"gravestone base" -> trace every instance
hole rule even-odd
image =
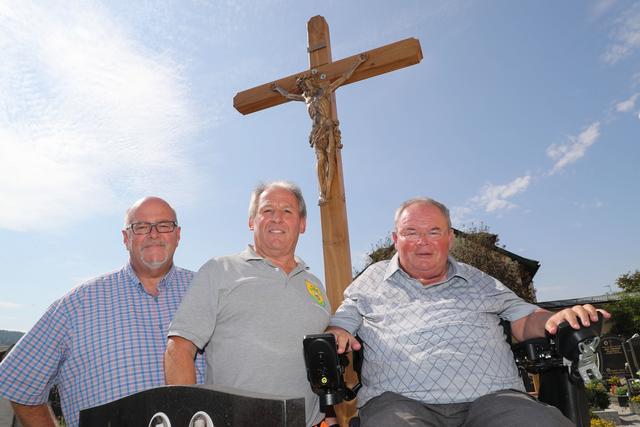
[[[199,426],[206,427],[213,426],[218,427],[227,426],[231,427],[254,426],[259,425],[263,427],[303,427],[305,423],[305,407],[304,398],[285,397],[247,392],[227,387],[219,387],[208,385],[197,386],[169,386],[153,388],[103,405],[81,411],[79,427],[117,427],[177,426],[184,427]],[[194,423],[197,417],[210,419],[205,423]]]

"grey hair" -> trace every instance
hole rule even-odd
[[[166,204],[170,209],[173,215],[175,221],[177,222],[177,215],[175,209],[167,202],[163,199],[159,197],[153,196],[149,196],[142,198],[137,201],[130,207],[129,207],[125,213],[124,220],[124,230],[131,224],[132,219],[135,214],[136,210],[144,203],[150,200],[157,200],[162,202]]]
[[[262,193],[274,187],[281,188],[290,191],[297,199],[299,206],[299,213],[302,218],[306,218],[307,214],[306,204],[303,197],[301,189],[295,184],[293,182],[280,180],[282,181],[261,182],[255,187],[251,195],[248,213],[249,213],[249,218],[254,218],[257,213],[259,199]]]
[[[407,200],[401,204],[399,208],[396,211],[394,217],[394,225],[397,229],[397,223],[402,213],[410,206],[415,204],[419,204],[430,205],[438,208],[445,217],[446,218],[448,227],[451,228],[451,222],[449,209],[443,204],[433,199],[426,197],[416,197]]]

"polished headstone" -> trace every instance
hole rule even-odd
[[[169,386],[154,388],[99,406],[81,411],[80,416],[80,427],[152,427],[231,426],[296,427],[305,426],[304,399],[252,393],[226,387],[204,386]]]

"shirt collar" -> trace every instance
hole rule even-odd
[[[129,279],[129,283],[131,283],[139,287],[144,292],[144,288],[129,260],[125,268],[125,271]],[[174,265],[173,263],[170,269],[160,281],[158,285],[158,290],[161,291],[166,288],[168,283],[170,283],[176,273],[175,263]]]
[[[447,275],[445,280],[439,283],[444,283],[456,276],[460,277],[466,281],[469,281],[468,277],[460,267],[458,261],[449,255],[448,258]],[[412,279],[407,272],[403,270],[399,263],[399,257],[397,252],[390,260],[387,266],[384,276],[384,280],[388,280],[390,278],[395,274],[402,274],[408,278]]]
[[[397,272],[399,271],[403,271],[400,266],[399,261],[398,253],[396,252],[390,260],[387,266],[384,277],[384,280],[387,280]]]
[[[259,260],[271,266],[276,267],[271,261],[267,259],[262,257],[256,253],[253,245],[249,244],[246,249],[239,254],[242,259],[246,261]],[[294,256],[297,265],[291,273],[297,272],[302,270],[306,270],[309,268],[303,260],[297,256]]]

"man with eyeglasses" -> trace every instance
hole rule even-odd
[[[122,234],[125,246],[129,253],[129,262],[120,270],[97,277],[82,284],[52,304],[35,326],[24,336],[0,365],[0,395],[9,399],[23,426],[45,427],[58,425],[46,403],[52,386],[56,385],[60,395],[62,410],[67,426],[78,426],[79,410],[103,404],[152,387],[164,385],[163,358],[169,324],[192,279],[193,272],[173,265],[173,256],[180,239],[180,229],[174,209],[165,201],[157,197],[147,197],[138,201],[127,210]],[[198,383],[203,381],[204,359],[198,356],[196,374]]]
[[[306,230],[306,207],[300,188],[289,182],[280,181],[258,185],[251,195],[248,224],[253,234],[253,244],[238,254],[213,258],[203,265],[194,278],[193,283],[171,324],[165,359],[165,371],[168,384],[192,384],[195,380],[193,358],[198,349],[206,351],[206,383],[232,387],[248,391],[305,398],[306,426],[319,424],[324,417],[319,410],[319,398],[312,391],[306,377],[302,345],[304,335],[324,332],[331,314],[328,298],[320,281],[295,254],[298,237]],[[260,425],[262,420],[256,418],[255,425]]]
[[[345,290],[343,303],[332,318],[328,330],[336,336],[339,353],[362,346],[353,336],[360,336],[365,349],[362,370],[362,388],[357,395],[362,426],[398,427],[420,425],[473,426],[573,426],[556,408],[539,403],[525,392],[499,322],[500,318],[510,321],[513,336],[519,341],[556,333],[559,324],[566,320],[574,329],[579,329],[578,317],[587,326],[598,319],[596,310],[592,305],[578,306],[554,314],[524,301],[494,278],[449,256],[454,237],[448,210],[443,204],[429,198],[414,198],[403,203],[395,213],[395,229],[392,236],[397,253],[389,260],[376,263],[369,267]]]

